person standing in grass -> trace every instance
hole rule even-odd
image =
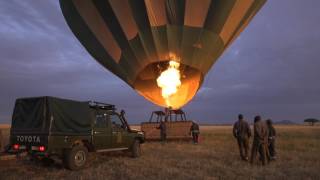
[[[166,126],[165,121],[161,120],[160,123],[159,127],[156,129],[160,129],[160,138],[162,142],[165,142],[166,141],[166,137],[167,133],[166,130]]]
[[[275,128],[273,127],[271,119],[270,119],[266,120],[266,121],[268,128],[268,149],[270,154],[270,158],[268,159],[272,160],[275,160],[276,158],[275,144],[276,132]]]
[[[190,130],[191,133],[193,138],[193,142],[194,144],[198,144],[198,140],[200,132],[199,126],[196,122],[192,122],[192,124]]]
[[[268,131],[266,123],[263,121],[262,121],[260,116],[256,116],[254,119],[254,137],[252,147],[250,163],[253,164],[253,163],[256,158],[257,153],[259,152],[260,160],[261,160],[263,165],[266,165],[267,161],[268,149],[267,151],[268,135]]]
[[[239,114],[238,117],[238,121],[236,122],[235,123],[233,127],[233,135],[237,140],[239,148],[240,154],[241,159],[247,161],[248,161],[249,141],[249,140],[251,136],[251,130],[249,125],[248,122],[245,121],[242,114]]]

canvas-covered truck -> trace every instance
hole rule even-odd
[[[120,113],[116,112],[115,106],[109,104],[94,102],[81,102],[53,97],[45,97],[25,98],[17,99],[12,118],[12,123],[10,135],[10,139],[11,151],[16,153],[27,152],[31,157],[42,158],[58,157],[62,159],[65,166],[70,169],[74,170],[82,168],[86,164],[88,152],[126,151],[130,151],[133,157],[138,157],[141,153],[139,144],[144,143],[144,134],[140,131],[131,129],[126,120],[123,111]]]

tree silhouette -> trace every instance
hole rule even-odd
[[[307,118],[309,119],[305,119],[304,122],[308,123],[312,126],[314,126],[315,123],[319,122],[319,120],[314,118]]]

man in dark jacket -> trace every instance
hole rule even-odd
[[[275,128],[273,127],[271,119],[269,119],[266,121],[268,128],[268,148],[270,155],[270,160],[275,160],[276,158],[275,144],[276,132]]]
[[[234,124],[233,129],[233,135],[237,140],[239,148],[240,154],[240,158],[241,156],[242,160],[248,161],[249,142],[249,140],[251,136],[251,130],[249,124],[243,119],[243,115],[239,113],[238,117],[238,121]]]
[[[161,119],[159,127],[156,129],[160,129],[160,138],[162,142],[165,142],[166,140],[166,133],[167,135],[166,129],[166,125],[164,121],[162,120]]]
[[[193,122],[192,123],[190,130],[191,133],[193,138],[193,142],[194,144],[198,144],[198,139],[200,132],[199,125],[197,123]]]
[[[260,116],[256,116],[254,119],[254,137],[253,141],[252,148],[250,163],[252,164],[256,158],[257,153],[259,152],[260,158],[259,158],[262,162],[263,166],[264,165],[267,163],[268,157],[267,142],[268,144],[268,129],[266,124],[265,121],[262,121]]]

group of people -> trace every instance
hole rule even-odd
[[[237,140],[239,148],[240,154],[241,159],[245,161],[250,161],[250,163],[254,163],[257,158],[257,155],[259,155],[259,159],[265,166],[269,161],[277,159],[276,158],[275,142],[276,138],[276,131],[270,119],[263,121],[260,116],[255,116],[254,120],[253,131],[253,140],[251,150],[251,155],[249,160],[249,141],[252,135],[250,126],[248,122],[244,118],[242,114],[238,114],[238,121],[236,121],[233,127],[233,135]],[[190,127],[190,132],[192,136],[194,144],[198,144],[198,140],[200,132],[198,123],[192,122],[191,129]],[[160,137],[162,142],[166,142],[166,135],[167,130],[165,122],[161,121],[158,129],[160,129]]]
[[[265,121],[261,120],[261,116],[256,116],[254,119],[253,131],[254,130],[253,140],[251,150],[250,164],[255,162],[258,153],[259,155],[259,159],[262,163],[264,165],[270,161],[276,159],[275,143],[276,133],[275,129],[272,124],[272,121],[269,119]],[[239,146],[240,156],[244,161],[249,161],[249,140],[252,134],[251,131],[250,126],[246,120],[245,122],[243,115],[239,113],[238,117],[238,121],[234,123],[233,130],[233,135],[237,140]]]

